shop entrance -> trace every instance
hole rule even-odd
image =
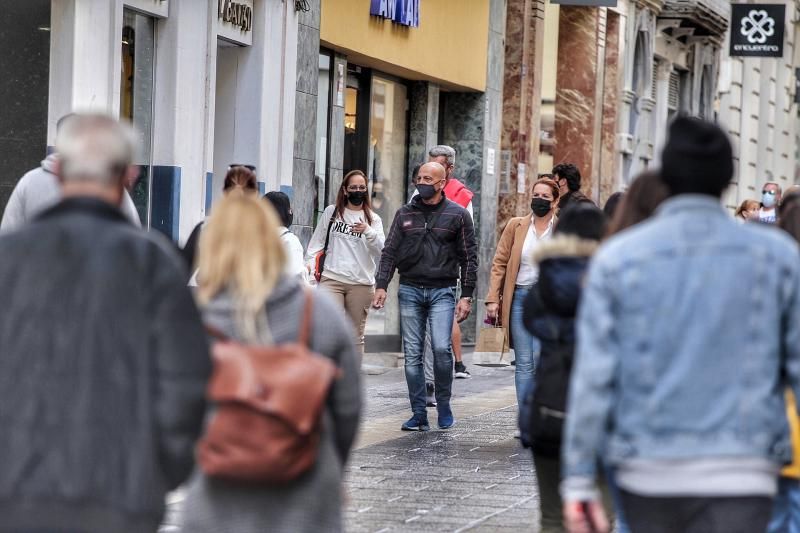
[[[28,171],[38,166],[46,154],[48,114],[48,80],[50,72],[50,36],[51,0],[29,0],[24,2],[2,2],[4,26],[0,36],[0,44],[5,52],[0,60],[0,71],[4,74],[0,80],[0,92],[3,96],[3,105],[0,109],[0,122],[6,126],[0,139],[0,214],[1,216],[8,199],[19,178]]]
[[[236,93],[239,58],[244,49],[232,43],[219,39],[217,45],[216,78],[214,136],[213,175],[210,194],[206,190],[206,197],[215,200],[221,197],[225,176],[229,167],[232,163],[253,164],[249,161],[234,161],[235,143]]]

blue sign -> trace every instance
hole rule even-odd
[[[379,17],[391,20],[398,24],[411,27],[419,27],[420,4],[420,0],[371,0],[370,9],[370,14]]]

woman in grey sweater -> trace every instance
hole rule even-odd
[[[347,322],[343,310],[322,293],[314,292],[310,347],[313,352],[330,358],[342,371],[329,393],[321,424],[321,440],[316,463],[309,472],[286,484],[256,486],[209,478],[198,468],[190,481],[183,513],[183,530],[190,533],[306,532],[341,532],[342,484],[343,468],[357,432],[361,402],[359,377],[352,328]],[[284,252],[277,231],[278,220],[266,204],[253,197],[236,196],[225,198],[217,205],[201,237],[198,297],[206,323],[235,339],[253,344],[280,344],[297,341],[305,302],[304,290],[298,281],[283,275]]]

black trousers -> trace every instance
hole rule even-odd
[[[625,516],[633,533],[765,533],[773,509],[772,499],[768,497],[648,497],[636,495],[623,490],[622,499]]]

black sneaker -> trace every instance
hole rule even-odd
[[[413,416],[401,426],[401,430],[406,431],[429,431],[430,429],[427,418],[418,417],[417,415]]]
[[[437,405],[435,398],[435,391],[433,383],[426,383],[426,403],[427,407],[436,407]]]
[[[466,366],[461,362],[459,361],[455,363],[455,370],[454,377],[460,379],[467,379],[471,378],[471,374],[467,371]]]

